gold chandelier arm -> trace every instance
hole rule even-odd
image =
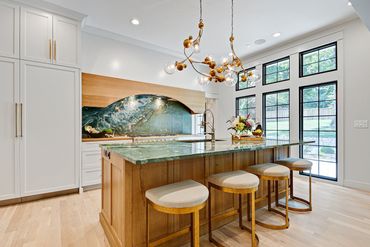
[[[189,62],[193,69],[199,74],[208,78],[211,75],[204,74],[206,73],[201,72],[195,67],[193,63],[195,62],[196,63],[202,63],[197,61],[192,61],[192,60],[186,53],[186,49],[184,49],[184,54]]]

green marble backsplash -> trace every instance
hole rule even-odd
[[[181,103],[168,97],[152,95],[136,95],[119,100],[104,108],[86,107],[82,107],[82,116],[83,136],[88,137],[84,130],[86,126],[90,126],[99,131],[108,130],[112,130],[115,136],[148,136],[167,135],[188,134],[192,134],[192,117],[189,109]]]

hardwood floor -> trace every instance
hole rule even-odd
[[[38,247],[42,246],[49,247],[75,247],[93,247],[110,246],[98,221],[98,215],[100,208],[100,189],[84,193],[49,199],[0,208],[0,247]],[[281,231],[270,230],[257,226],[257,232],[259,236],[261,247],[346,247],[370,247],[370,193],[359,191],[314,181],[313,186],[314,211],[310,213],[290,213],[290,229]],[[214,232],[214,236],[227,246],[238,247],[250,246],[250,236],[245,232],[240,230],[236,221]],[[299,195],[305,196],[307,183],[301,178],[295,180],[296,188],[295,192]],[[201,238],[201,247],[212,247],[206,236]],[[257,217],[269,218],[269,216],[263,208],[258,211]]]

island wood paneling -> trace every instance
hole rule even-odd
[[[262,150],[255,153],[253,151],[186,159],[140,165],[136,165],[124,160],[112,152],[108,158],[102,151],[103,180],[102,197],[102,212],[100,216],[100,220],[112,247],[144,247],[146,237],[145,220],[145,190],[176,182],[191,179],[206,185],[207,178],[210,174],[241,169],[245,170],[248,166],[253,165],[257,162],[273,162],[274,158],[281,158],[289,156],[289,147],[283,147],[275,150],[271,149]],[[184,229],[190,225],[190,215],[172,215],[161,213],[150,208],[150,237],[153,241]],[[217,191],[213,191],[212,204],[212,214],[217,215],[238,210],[237,196]],[[178,246],[190,241],[190,234],[186,234],[162,245],[167,247]],[[202,235],[207,233],[207,206],[200,211],[201,231]],[[214,229],[218,228],[236,219],[236,214],[214,222]],[[259,187],[256,198],[261,198],[267,194],[267,183],[263,182]],[[263,200],[256,205],[260,207],[266,205],[266,200]],[[282,183],[279,189],[283,189]],[[246,207],[246,199],[243,206]]]
[[[148,94],[168,97],[177,100],[185,105],[194,113],[203,113],[205,108],[205,93],[200,91],[184,89],[180,88],[165,86],[157,84],[147,83],[123,79],[97,75],[92,74],[82,73],[82,106],[91,107],[105,107],[123,98],[135,95]]]

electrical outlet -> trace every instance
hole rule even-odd
[[[354,120],[354,128],[359,129],[368,129],[368,120]]]

